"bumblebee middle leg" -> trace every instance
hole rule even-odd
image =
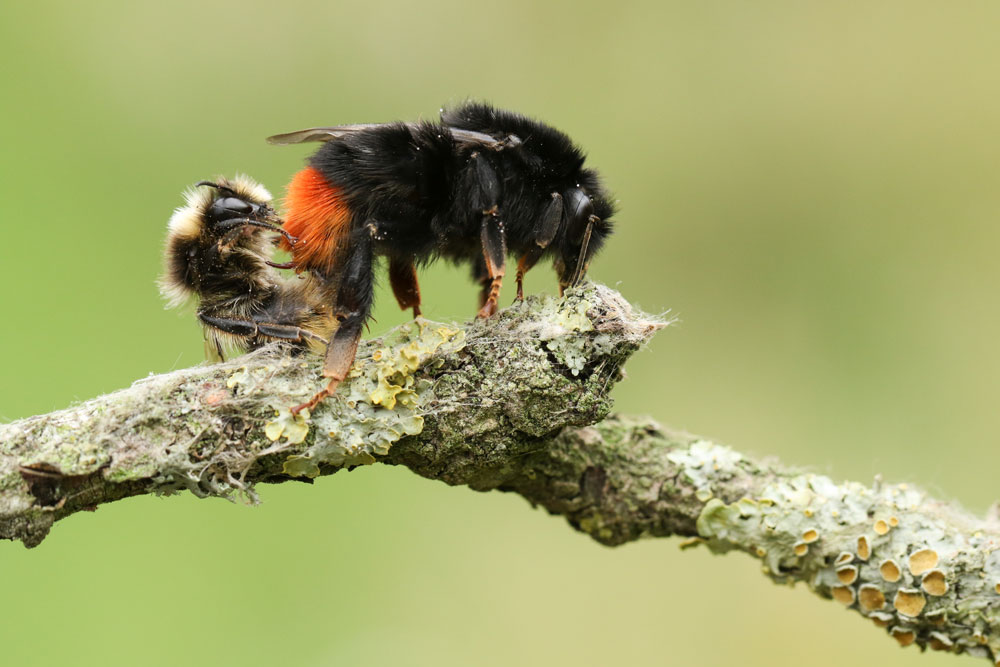
[[[562,221],[564,209],[562,196],[558,193],[552,193],[550,202],[540,220],[536,231],[534,244],[520,257],[516,274],[517,288],[516,300],[523,300],[523,277],[532,268],[555,237]]]
[[[516,277],[517,292],[516,293],[516,301],[523,301],[523,280],[524,276],[537,262],[544,251],[544,248],[536,246],[530,249],[521,256],[518,263]]]
[[[486,277],[482,281],[483,286],[481,298],[481,307],[477,316],[485,319],[496,313],[499,295],[505,273],[506,243],[503,224],[497,216],[497,207],[493,206],[492,210],[486,211],[481,226],[481,237]]]

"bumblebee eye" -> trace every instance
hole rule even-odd
[[[251,216],[259,207],[240,199],[232,197],[223,197],[215,200],[207,212],[206,215],[209,221],[214,222],[222,221],[234,218]]]

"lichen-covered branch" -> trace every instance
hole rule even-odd
[[[565,515],[571,524],[604,544],[615,545],[643,537],[678,535],[690,538],[682,546],[703,545],[717,553],[739,550],[761,560],[765,574],[780,583],[804,582],[814,592],[862,614],[904,646],[911,645],[984,657],[1000,662],[1000,524],[994,516],[979,520],[906,484],[835,483],[827,477],[754,460],[725,447],[691,435],[667,431],[648,419],[613,417],[592,427],[568,428],[541,449],[523,459],[496,487],[518,493],[554,513]]]
[[[59,412],[0,426],[0,536],[37,545],[54,521],[76,511],[131,495],[187,489],[201,496],[253,495],[253,484],[311,478],[350,466],[376,462],[406,466],[422,476],[476,489],[516,492],[608,546],[642,538],[676,535],[720,553],[738,549],[760,559],[765,572],[778,582],[803,582],[815,592],[867,617],[901,644],[1000,659],[1000,521],[975,518],[908,485],[836,483],[826,477],[755,460],[704,439],[664,429],[646,418],[607,417],[609,388],[619,377],[622,362],[664,324],[630,309],[617,293],[592,285],[563,299],[534,299],[503,311],[498,318],[459,327],[423,322],[409,324],[363,347],[351,378],[312,415],[293,419],[287,408],[309,396],[318,384],[318,361],[309,355],[289,356],[283,348],[271,348],[221,364],[208,365],[142,380],[128,389]]]
[[[206,365],[140,380],[130,387],[65,410],[0,426],[0,537],[38,545],[58,518],[131,495],[187,489],[200,496],[254,495],[253,484],[311,478],[380,459],[390,463],[405,455],[416,462],[423,450],[438,450],[437,476],[449,482],[457,477],[478,488],[510,464],[511,457],[534,450],[562,428],[599,421],[610,409],[609,389],[619,379],[621,364],[663,324],[636,312],[615,291],[590,284],[560,299],[539,296],[507,308],[496,317],[459,326],[419,321],[402,326],[383,339],[365,341],[349,379],[312,414],[291,415],[288,407],[302,403],[326,381],[319,374],[320,359],[310,354],[294,355],[278,345],[224,363]]]

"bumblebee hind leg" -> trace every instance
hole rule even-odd
[[[504,224],[500,216],[500,205],[499,201],[500,185],[496,172],[487,158],[478,152],[473,152],[469,158],[468,164],[463,173],[463,189],[468,194],[465,204],[472,215],[481,215],[480,230],[480,240],[482,255],[476,261],[476,275],[482,286],[478,317],[487,318],[493,315],[497,310],[497,303],[505,270],[506,246]]]
[[[363,229],[357,235],[345,263],[336,302],[337,319],[341,322],[328,344],[324,362],[323,375],[329,379],[328,384],[307,402],[292,408],[291,413],[296,414],[307,408],[311,410],[321,401],[334,393],[339,385],[347,376],[353,364],[364,326],[370,315],[373,299],[373,253],[370,234]]]
[[[503,224],[497,216],[496,207],[486,212],[481,227],[481,236],[484,264],[486,276],[482,279],[481,306],[477,316],[485,319],[496,313],[498,300],[505,271],[506,242]]]

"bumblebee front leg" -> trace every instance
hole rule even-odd
[[[327,386],[305,403],[291,408],[294,415],[306,408],[312,410],[321,401],[334,393],[341,382],[347,377],[355,358],[363,327],[370,314],[373,298],[373,258],[370,234],[362,229],[363,234],[356,234],[347,258],[338,291],[335,311],[340,324],[328,344],[324,362],[323,375],[329,379]]]
[[[421,301],[416,269],[412,258],[408,259],[401,259],[397,257],[391,257],[389,261],[389,274],[390,284],[401,309],[413,308],[414,319],[421,315],[420,305]]]
[[[541,218],[535,234],[535,243],[520,258],[516,274],[517,290],[516,300],[523,301],[523,277],[537,262],[545,250],[556,236],[563,217],[563,197],[558,193],[552,193],[550,202]]]
[[[566,193],[567,209],[566,241],[562,249],[562,255],[558,264],[560,268],[559,290],[561,296],[565,288],[577,285],[586,273],[590,258],[590,243],[594,227],[600,220],[594,213],[594,205],[589,196],[579,188]]]

